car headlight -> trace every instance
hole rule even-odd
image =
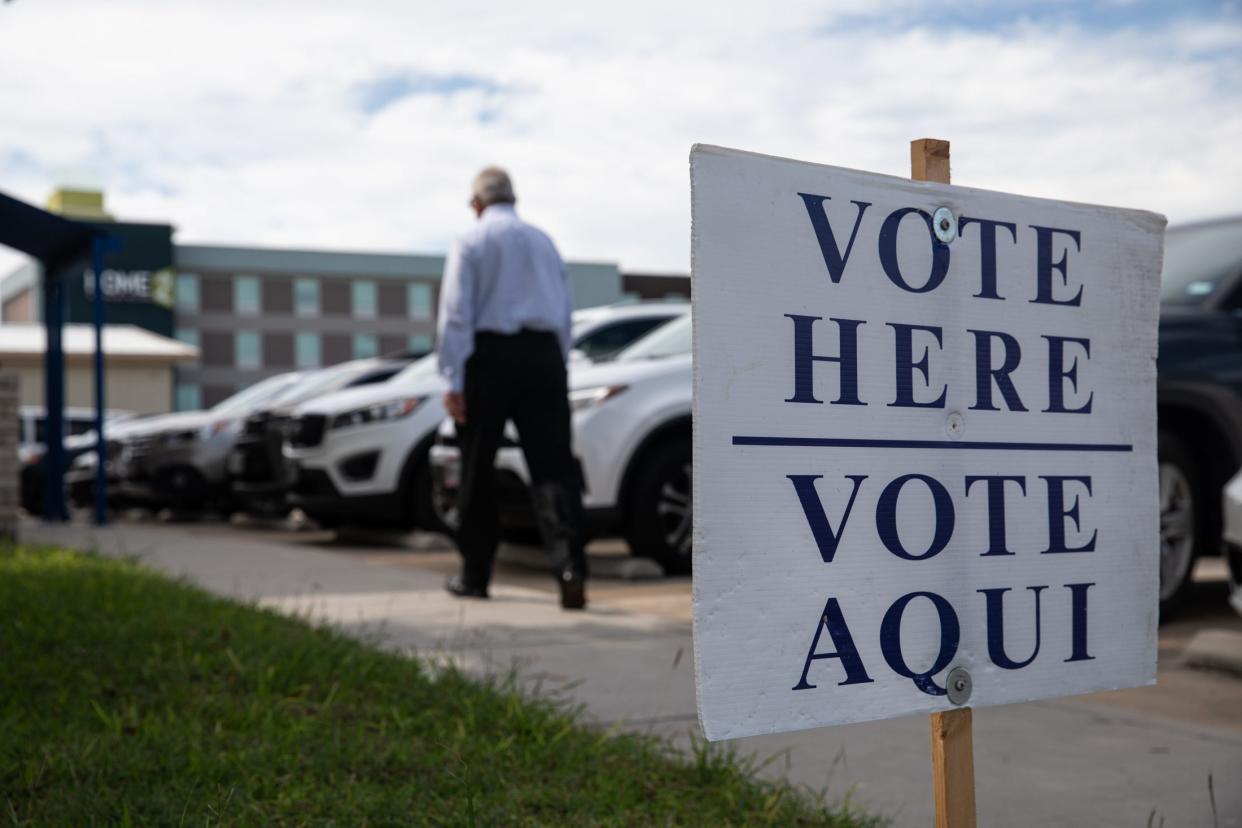
[[[597,386],[569,391],[569,403],[571,411],[576,412],[592,407],[616,396],[626,390],[629,386],[623,385],[613,385],[609,386]]]
[[[331,430],[399,419],[409,416],[425,401],[427,397],[411,397],[389,401],[355,409],[332,417],[327,425]]]

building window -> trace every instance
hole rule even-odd
[[[236,333],[235,342],[235,355],[236,367],[243,369],[254,369],[262,367],[262,341],[259,334],[253,331],[241,331]]]
[[[432,314],[432,294],[431,285],[424,283],[411,283],[408,287],[408,305],[410,317],[414,319],[430,319]]]
[[[428,334],[414,334],[409,337],[408,344],[409,350],[416,353],[426,353],[432,351],[432,337]]]
[[[200,386],[192,383],[177,383],[175,390],[175,408],[179,411],[194,411],[202,408],[202,395]]]
[[[299,369],[316,368],[321,365],[321,341],[318,333],[298,332],[295,339],[295,364]]]
[[[318,317],[321,311],[320,298],[320,286],[318,280],[310,278],[297,278],[294,284],[294,302],[295,314],[300,317]]]
[[[178,273],[175,282],[175,306],[178,311],[192,313],[197,313],[200,309],[200,284],[198,275],[190,273]]]
[[[352,305],[354,318],[363,319],[374,319],[377,314],[377,294],[376,283],[369,281],[353,281],[352,286]]]
[[[199,330],[196,329],[179,327],[175,329],[174,338],[181,342],[199,349],[201,359],[201,336]]]
[[[378,355],[379,350],[377,336],[370,334],[360,333],[353,336],[353,355],[355,359],[361,359],[374,357]]]
[[[234,312],[241,315],[259,315],[261,311],[260,287],[259,278],[252,276],[237,276],[234,281]]]

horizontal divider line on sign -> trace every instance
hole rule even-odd
[[[732,438],[733,446],[819,447],[919,449],[994,450],[1023,451],[1132,452],[1133,446],[1128,444],[976,441],[883,439],[795,437],[736,435]]]

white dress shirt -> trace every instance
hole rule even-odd
[[[440,293],[437,346],[439,367],[454,392],[463,390],[465,364],[474,347],[474,333],[483,331],[512,335],[525,328],[556,333],[564,356],[568,355],[571,339],[572,297],[564,263],[549,236],[521,220],[511,204],[493,204],[485,208],[477,224],[456,243],[447,259]]]

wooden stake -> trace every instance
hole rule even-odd
[[[975,787],[973,765],[972,711],[969,706],[931,714],[933,780],[936,818],[935,828],[976,828]]]
[[[924,138],[911,141],[911,159],[912,179],[916,180],[937,182],[946,184],[950,183],[950,145],[948,141]]]
[[[931,714],[932,759],[936,828],[976,828],[975,786],[973,764],[972,709],[964,707]],[[933,139],[918,139],[911,142],[911,179],[950,184],[950,146],[948,141]]]

